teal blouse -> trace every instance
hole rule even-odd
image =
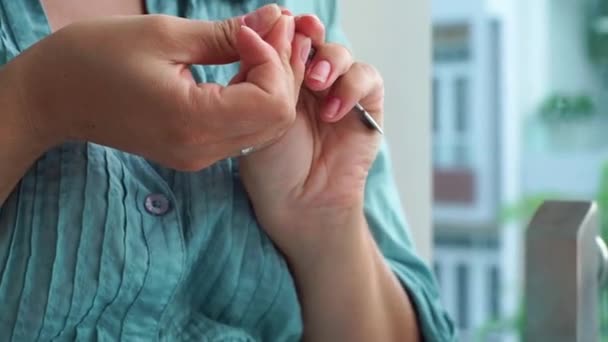
[[[74,340],[131,341],[297,341],[302,337],[302,319],[294,282],[284,259],[258,225],[239,177],[237,160],[227,159],[199,172],[188,173],[169,170],[137,156],[91,143],[72,142],[50,150],[33,165],[0,209],[0,341]],[[388,263],[412,298],[426,341],[446,341],[454,339],[454,328],[439,301],[437,287],[430,270],[415,254],[407,229],[393,179],[387,149],[384,145],[371,171],[366,191],[366,214],[370,227]],[[48,24],[39,0],[0,0],[0,67],[49,33]],[[246,13],[270,1],[251,0],[239,5],[222,0],[147,0],[147,11],[200,19],[216,20]],[[336,0],[287,0],[283,4],[297,13],[317,13],[327,26],[329,40],[346,42],[338,26]],[[198,81],[226,83],[237,70],[237,65],[223,66],[196,66],[193,71]]]

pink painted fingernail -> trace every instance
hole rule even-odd
[[[335,97],[331,97],[333,98],[328,99],[323,112],[323,116],[327,119],[332,119],[336,117],[341,107],[342,102],[339,98]]]
[[[331,71],[331,65],[328,61],[324,60],[322,60],[318,62],[317,63],[311,71],[308,76],[311,79],[321,83],[325,83],[328,79],[329,75]]]

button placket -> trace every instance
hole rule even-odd
[[[145,176],[149,177],[147,191],[141,192],[138,199],[140,211],[142,215],[142,231],[149,257],[148,262],[148,269],[144,283],[138,294],[137,300],[132,304],[128,318],[133,321],[140,321],[144,324],[151,324],[148,330],[144,333],[138,330],[136,325],[125,326],[122,332],[121,339],[129,340],[133,336],[147,340],[157,339],[159,332],[167,323],[164,317],[166,311],[181,283],[185,264],[185,247],[182,235],[182,226],[179,214],[179,205],[172,191],[164,182],[162,178],[156,178],[156,174],[147,166]],[[145,322],[140,320],[145,316]]]

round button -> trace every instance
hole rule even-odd
[[[156,216],[160,216],[165,214],[169,211],[170,207],[170,203],[168,199],[165,195],[161,194],[149,194],[145,199],[145,208],[147,212],[151,214]]]

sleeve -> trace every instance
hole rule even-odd
[[[388,146],[384,142],[378,156],[373,165],[367,180],[365,198],[365,214],[374,237],[388,264],[396,275],[409,295],[416,311],[421,331],[425,341],[455,341],[455,331],[453,323],[441,304],[436,280],[428,267],[416,254],[411,240],[392,172]],[[348,46],[347,39],[340,27],[337,0],[317,0],[315,10],[326,26],[328,41],[344,44]]]

